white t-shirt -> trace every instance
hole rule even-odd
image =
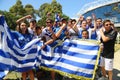
[[[48,28],[44,28],[42,31],[42,35],[41,33],[42,37],[45,37],[47,42],[49,40],[52,39],[52,34],[53,33],[49,32],[50,31],[46,29]]]
[[[68,30],[70,37],[70,39],[78,38],[78,36],[76,32],[71,28]]]
[[[28,28],[28,32],[33,35],[34,33],[34,32],[29,26]]]

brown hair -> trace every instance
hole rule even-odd
[[[21,24],[23,23],[27,24],[24,22],[19,22],[21,23],[17,24],[16,30],[20,33],[22,33],[22,31],[20,27]],[[25,33],[28,34],[29,34],[28,30],[27,28]]]
[[[47,17],[46,22],[49,21],[52,23],[53,23],[53,20],[49,18],[48,19]]]
[[[106,22],[110,22],[111,24],[111,21],[109,20],[104,20],[103,22],[103,26],[104,26]]]

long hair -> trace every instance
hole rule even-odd
[[[18,24],[16,28],[16,30],[20,33],[22,33],[22,31],[20,27],[21,24],[26,22],[22,22]],[[26,28],[27,28],[25,32],[25,34],[29,34],[27,26]]]

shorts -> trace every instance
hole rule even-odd
[[[101,67],[105,67],[105,70],[109,71],[113,70],[113,59],[109,59],[107,58],[101,57],[100,61],[100,65]]]

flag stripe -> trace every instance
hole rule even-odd
[[[95,74],[95,68],[97,65],[98,60],[98,55],[99,45],[97,42],[97,41],[83,40],[78,39],[70,40],[65,40],[63,43],[55,42],[58,43],[53,46],[52,47],[48,45],[42,50],[41,49],[41,45],[43,45],[43,42],[40,42],[40,39],[35,39],[22,46],[20,46],[19,41],[17,38],[17,35],[22,36],[20,33],[12,31],[11,31],[7,25],[3,16],[0,16],[0,44],[3,46],[0,46],[0,67],[1,75],[3,72],[3,76],[0,76],[0,78],[1,78],[6,75],[5,72],[5,70],[12,71],[18,71],[20,72],[29,70],[33,68],[44,67],[42,68],[54,69],[58,71],[60,71],[67,74],[68,77],[73,77],[77,79],[81,79],[81,77],[85,79],[93,79],[93,78]],[[74,76],[69,76],[72,75]],[[53,45],[52,43],[51,45]]]

